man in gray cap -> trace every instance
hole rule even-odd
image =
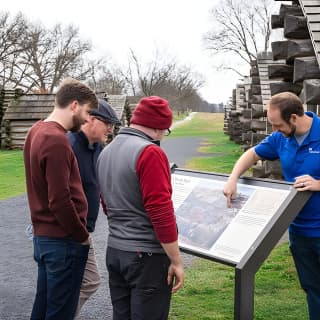
[[[89,233],[94,231],[96,222],[98,216],[100,201],[100,195],[97,176],[95,171],[97,159],[101,151],[106,140],[106,136],[113,133],[114,125],[121,123],[113,109],[104,99],[99,99],[97,109],[91,111],[90,116],[87,122],[83,124],[79,132],[68,132],[68,138],[75,154],[77,159],[83,187],[88,202],[87,229]],[[79,303],[77,313],[78,314],[80,309],[90,296],[97,290],[100,283],[100,277],[96,262],[92,241],[90,237],[90,247],[80,292]]]

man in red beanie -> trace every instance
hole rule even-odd
[[[101,193],[106,205],[109,225],[109,232],[106,262],[109,273],[109,282],[111,298],[113,306],[113,320],[134,320],[141,319],[164,320],[168,318],[171,295],[182,287],[184,280],[184,275],[182,259],[179,251],[177,229],[172,200],[172,190],[168,160],[164,152],[159,146],[160,142],[172,124],[172,112],[166,100],[156,96],[142,98],[135,109],[131,120],[130,127],[122,128],[117,136],[100,154],[97,165],[98,175]]]

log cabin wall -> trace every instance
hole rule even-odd
[[[1,89],[0,92],[0,149],[2,144],[1,133],[1,126],[2,122],[5,112],[7,109],[10,102],[11,101],[16,99],[22,95],[23,93],[24,92],[20,89]]]
[[[11,149],[22,149],[27,132],[32,125],[40,119],[45,119],[49,115],[53,108],[54,104],[54,94],[31,94],[29,95],[23,95],[18,99],[11,101],[4,115],[2,125],[1,136],[3,143],[2,148]]]
[[[54,106],[55,94],[26,94],[28,95],[23,95],[18,98],[11,101],[8,106],[4,114],[0,134],[1,134],[2,148],[7,149],[22,149],[26,135],[30,127],[36,122],[46,118],[52,111]],[[97,93],[98,97],[106,99],[108,102],[114,109],[119,119],[124,123],[124,117],[125,115],[123,111],[126,103],[126,96],[120,95],[113,95],[106,97],[104,93]]]

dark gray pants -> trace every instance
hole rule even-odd
[[[167,285],[167,277],[170,261],[165,254],[159,254],[140,252],[129,252],[107,247],[106,262],[109,274],[109,281],[110,293],[113,306],[113,320],[167,320],[169,311],[172,285]]]

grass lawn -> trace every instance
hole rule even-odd
[[[21,150],[15,151],[2,151],[1,149],[0,154],[0,199],[3,199],[21,194],[26,192],[25,179],[24,167],[23,162],[23,155]]]
[[[177,293],[173,296],[170,313],[170,320],[176,320],[180,319],[189,320],[207,320],[211,319],[228,320],[233,320],[234,278],[234,269],[230,267],[203,259],[197,259],[193,266],[186,271],[186,279],[184,287]],[[307,320],[307,309],[305,301],[305,296],[298,283],[296,273],[287,243],[275,248],[256,275],[255,302],[255,320],[285,320],[289,319],[302,320]]]
[[[186,168],[203,171],[226,173],[230,173],[234,164],[241,154],[242,152],[240,146],[229,140],[228,136],[224,134],[222,129],[223,125],[223,114],[219,113],[197,113],[191,121],[187,121],[186,123],[175,128],[169,137],[184,137],[188,136],[192,137],[196,136],[200,137],[204,137],[204,141],[198,151],[209,155],[190,159],[186,164]]]

